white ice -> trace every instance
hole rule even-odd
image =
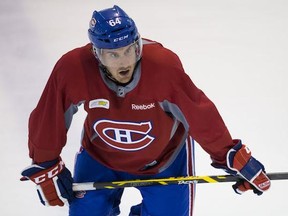
[[[19,182],[21,170],[30,164],[27,146],[27,123],[29,114],[35,106],[54,65],[61,55],[74,48],[88,43],[87,33],[88,23],[94,9],[99,10],[118,4],[135,20],[142,36],[159,41],[179,55],[187,72],[196,84],[215,102],[233,137],[242,139],[251,149],[255,157],[265,165],[267,172],[279,172],[288,171],[288,141],[286,141],[288,132],[288,39],[288,2],[284,0],[198,0],[184,0],[180,1],[170,0],[147,1],[73,0],[52,0],[48,1],[26,0],[0,0],[0,97],[1,101],[0,112],[0,136],[1,140],[0,163],[0,214],[7,216],[26,215],[35,216],[40,214],[44,216],[54,216],[67,215],[67,207],[44,207],[39,203],[33,182]],[[266,216],[276,215],[281,216],[287,215],[287,203],[288,181],[273,181],[271,189],[260,197],[250,193],[239,196],[234,193],[230,183],[197,185],[197,189],[194,216],[216,215],[227,216],[257,215]],[[74,155],[79,146],[80,135],[84,113],[80,110],[75,118],[68,135],[68,141],[62,155],[68,167],[72,170]],[[220,174],[224,173],[211,167],[209,156],[197,145],[196,159],[197,175]],[[128,215],[129,207],[141,201],[141,197],[135,189],[127,189],[123,197],[122,216]]]

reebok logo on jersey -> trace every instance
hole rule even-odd
[[[140,105],[132,104],[131,106],[132,110],[145,110],[153,108],[155,108],[155,103],[152,103],[148,104],[144,104]]]
[[[89,107],[90,109],[95,108],[102,108],[109,109],[109,101],[106,99],[94,99],[96,100],[91,100],[89,103]]]
[[[121,122],[108,120],[104,119],[105,120],[100,120],[95,123],[93,127],[95,131],[104,142],[108,145],[112,147],[120,150],[129,151],[135,151],[140,150],[148,146],[155,139],[149,134],[152,129],[152,125],[151,122],[143,122],[139,123],[127,122]]]

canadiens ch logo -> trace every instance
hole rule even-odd
[[[112,147],[120,150],[129,151],[136,151],[144,148],[148,146],[155,138],[148,134],[152,128],[151,122],[131,123],[133,122],[121,122],[108,120],[104,119],[105,120],[100,120],[95,123],[93,127],[95,131],[104,142],[108,145]]]

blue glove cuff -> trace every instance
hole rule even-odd
[[[25,177],[29,177],[41,171],[49,168],[53,166],[59,162],[59,159],[55,159],[55,160],[45,162],[38,164],[33,164],[25,168],[21,173],[21,175]],[[23,180],[27,180],[25,179],[20,179]]]

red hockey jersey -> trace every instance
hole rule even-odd
[[[227,151],[234,145],[231,136],[215,106],[200,89],[196,87],[185,72],[177,55],[165,48],[159,43],[143,39],[143,56],[135,70],[132,81],[125,86],[119,85],[109,79],[99,67],[98,62],[91,50],[91,43],[73,50],[62,56],[56,64],[44,90],[37,106],[30,115],[29,122],[29,149],[30,157],[37,163],[52,160],[58,157],[66,143],[67,132],[71,123],[73,114],[77,112],[77,107],[83,103],[87,115],[84,125],[82,145],[93,158],[111,169],[128,172],[134,174],[154,174],[159,172],[169,165],[177,155],[188,136],[194,138],[211,157],[216,163],[225,164]]]

